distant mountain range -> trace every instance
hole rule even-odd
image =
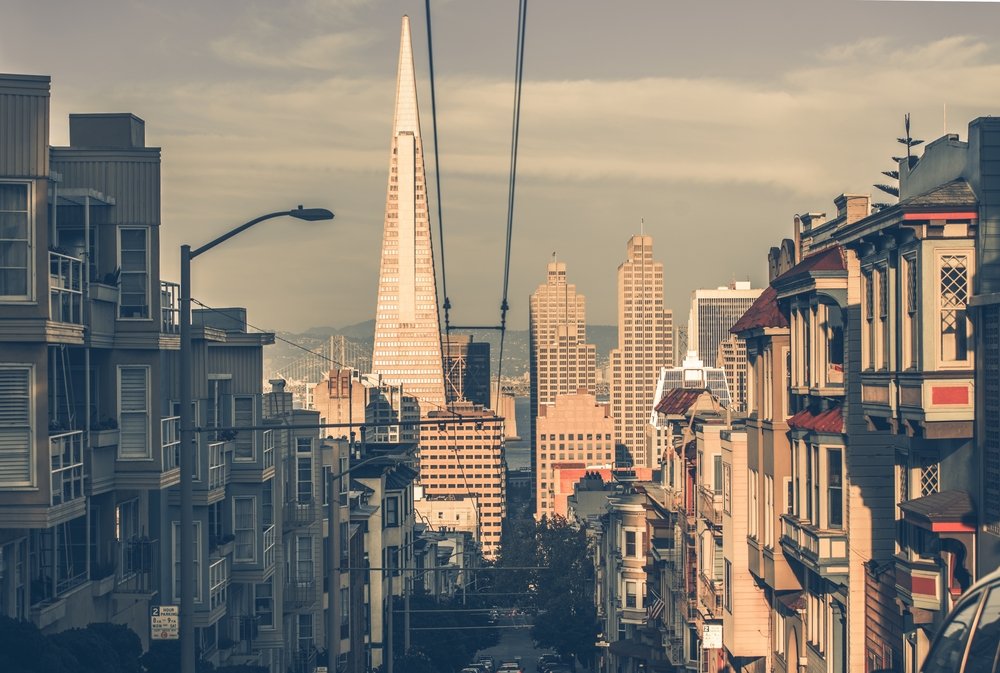
[[[374,319],[342,327],[314,327],[300,333],[280,332],[274,345],[265,349],[265,371],[269,373],[277,371],[306,355],[306,351],[313,351],[323,347],[333,335],[341,335],[365,348],[366,352],[371,353],[374,337]],[[526,374],[529,368],[529,334],[527,330],[515,330],[507,329],[504,341],[503,375],[516,377]],[[617,345],[617,327],[612,325],[588,325],[587,330],[588,343],[595,343],[598,367],[604,367],[608,362],[610,350]],[[474,332],[475,340],[489,342],[491,346],[492,372],[496,374],[499,357],[499,333],[492,331]]]

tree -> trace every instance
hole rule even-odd
[[[499,643],[499,631],[488,627],[487,615],[488,609],[477,596],[471,594],[468,601],[452,600],[440,603],[425,595],[413,595],[411,599],[411,626],[415,627],[411,633],[411,649],[406,655],[423,654],[436,671],[449,673],[466,665],[477,651]],[[394,644],[397,652],[403,652],[402,641],[403,636],[401,621],[397,621],[394,630]],[[397,603],[397,610],[401,610],[401,604]],[[398,670],[411,670],[400,666]]]

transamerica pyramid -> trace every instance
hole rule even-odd
[[[409,21],[404,15],[402,23],[394,116],[378,290],[372,370],[389,383],[402,384],[404,392],[419,399],[422,416],[445,405],[443,364],[423,151],[420,130]]]

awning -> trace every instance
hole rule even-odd
[[[950,490],[934,493],[898,504],[906,520],[933,532],[976,532],[977,525],[975,508],[969,492],[957,490]]]

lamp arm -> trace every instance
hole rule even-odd
[[[239,226],[211,241],[191,251],[190,257],[194,258],[235,236],[249,228],[263,221],[282,216],[290,215],[292,211],[285,210],[266,214],[253,219]]]

